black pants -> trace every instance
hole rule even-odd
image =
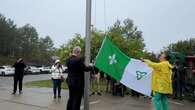
[[[194,101],[195,99],[195,85],[192,85],[192,89],[193,95]]]
[[[140,95],[141,94],[133,90],[132,91],[132,96],[134,96],[139,97]]]
[[[182,98],[182,94],[184,93],[184,82],[180,80],[174,80],[173,83],[173,94],[174,98],[178,98],[176,97],[181,98]]]
[[[85,89],[81,87],[69,86],[69,99],[67,105],[67,110],[80,110],[80,107],[83,94],[84,90]]]
[[[53,91],[55,97],[58,89],[58,96],[61,96],[61,79],[53,79]]]
[[[17,86],[19,81],[19,91],[22,91],[23,77],[24,76],[17,77],[19,76],[14,76],[14,88],[13,92],[15,93],[17,90]]]

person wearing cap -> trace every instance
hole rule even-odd
[[[15,94],[17,90],[17,87],[19,81],[19,93],[22,94],[22,90],[23,80],[24,74],[24,70],[26,67],[26,65],[24,63],[22,58],[19,58],[13,66],[15,68],[14,81],[14,86],[13,93],[11,94]]]
[[[54,65],[53,65],[51,69],[52,69],[51,80],[52,78],[53,84],[53,91],[54,97],[53,95],[54,99],[56,99],[57,95],[57,90],[58,92],[58,98],[61,98],[61,85],[63,77],[63,71],[61,63],[60,65],[60,60],[56,60]]]
[[[84,91],[84,72],[89,70],[91,69],[84,64],[84,59],[85,58],[81,57],[81,48],[77,46],[78,47],[74,47],[72,55],[67,59],[66,64],[68,68],[68,75],[67,80],[69,91],[69,97],[67,105],[67,110],[80,110],[81,101]]]

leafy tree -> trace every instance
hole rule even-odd
[[[14,38],[18,35],[17,32],[16,26],[12,20],[11,19],[7,19],[2,15],[0,13],[0,49],[1,47],[0,51],[0,55],[3,56],[11,56],[15,54],[14,50],[16,46],[16,45],[15,41],[18,39]],[[8,45],[9,43],[9,47]]]
[[[110,35],[114,43],[115,42],[117,44],[120,49],[128,55],[132,57],[139,58],[143,55],[143,51],[145,46],[143,36],[142,38],[142,33],[140,30],[139,32],[137,28],[134,24],[133,21],[127,18],[123,21],[123,25],[120,21],[118,21],[111,27],[109,31],[109,35]]]
[[[174,43],[170,44],[167,48],[166,47],[164,51],[168,51],[177,52],[181,53],[185,55],[195,55],[195,38],[190,38],[192,39],[178,41],[177,43]]]
[[[18,28],[16,24],[10,19],[8,19],[1,14],[0,15],[0,60],[0,65],[3,64],[10,64],[14,61],[19,57],[23,57],[27,62],[32,63],[34,62],[36,64],[49,64],[51,61],[51,57],[53,54],[54,48],[52,39],[48,36],[44,37],[46,38],[40,38],[38,35],[38,31],[37,33],[36,28],[29,24],[27,24],[23,26]]]
[[[72,53],[72,49],[76,46],[80,46],[82,50],[83,50],[84,50],[84,38],[82,38],[80,34],[75,34],[74,38],[70,40],[65,44],[64,44],[57,50],[56,51],[55,53],[57,53],[55,54],[61,58],[61,61],[65,61],[71,54]],[[84,51],[83,51],[82,52],[83,56],[84,55]]]
[[[37,43],[38,45],[38,41],[39,37],[38,39],[38,34],[35,28],[29,24],[26,24],[26,25],[20,28],[19,27],[19,31],[22,41],[20,42],[23,57],[24,56],[26,56],[26,58],[31,59],[31,56],[35,56],[36,52],[38,48]]]
[[[94,60],[101,46],[104,37],[108,35],[113,42],[124,52],[128,55],[135,58],[138,58],[146,56],[148,58],[153,58],[154,61],[155,59],[155,54],[145,51],[144,52],[145,43],[144,45],[144,40],[142,36],[142,32],[138,30],[136,26],[134,26],[133,21],[129,19],[125,19],[123,23],[122,24],[119,20],[114,23],[114,25],[109,28],[108,32],[105,33],[94,28],[92,29],[91,42],[91,59]],[[56,51],[56,55],[59,56],[62,60],[63,61],[71,54],[73,47],[78,46],[79,46],[84,50],[84,46],[85,42],[85,38],[80,35],[81,34],[76,34],[74,38],[72,39],[67,43],[63,45]],[[84,55],[84,51],[81,52],[83,52],[82,55],[83,53]]]
[[[36,57],[38,58],[39,62],[39,64],[50,64],[52,61],[51,56],[55,55],[54,54],[54,52],[55,48],[53,47],[54,45],[52,40],[50,36],[46,36],[45,38],[40,38],[38,43],[38,47]]]

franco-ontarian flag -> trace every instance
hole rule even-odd
[[[139,60],[134,59],[127,56],[122,52],[110,41],[108,37],[105,37],[100,50],[96,58],[95,66],[110,76],[123,84],[131,89],[132,89],[145,95],[150,96],[151,96],[151,91],[152,91],[151,87],[152,73],[152,69],[146,64]]]

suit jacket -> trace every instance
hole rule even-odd
[[[84,73],[85,71],[89,71],[89,68],[85,66],[84,62],[84,58],[80,57],[77,57],[72,55],[71,57],[67,59],[66,64],[67,64],[68,72],[67,82],[69,86],[81,87],[84,88]]]
[[[24,75],[24,70],[26,67],[27,66],[23,63],[16,63],[12,66],[15,68],[15,72],[14,77],[22,78]]]

